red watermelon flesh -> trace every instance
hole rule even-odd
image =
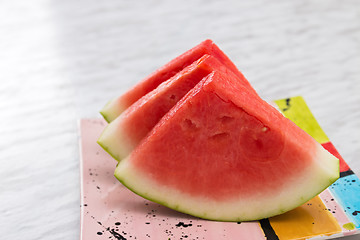
[[[98,143],[111,155],[118,161],[127,156],[140,142],[169,110],[189,91],[202,79],[214,70],[217,70],[226,73],[231,71],[227,68],[215,58],[209,55],[205,55],[187,67],[173,77],[159,85],[158,87],[137,101],[126,110],[117,118],[108,125],[98,140]],[[242,78],[238,80],[247,83],[246,79]]]
[[[243,76],[229,58],[219,49],[217,45],[210,40],[205,40],[198,45],[172,60],[168,63],[151,74],[121,96],[112,100],[106,104],[100,113],[102,114],[106,121],[111,122],[125,110],[143,96],[154,89],[163,82],[169,79],[189,65],[200,58],[205,54],[211,55],[216,58],[228,68],[236,74],[243,78]]]
[[[308,201],[334,182],[339,176],[339,161],[325,150],[310,136],[252,92],[234,76],[214,71],[205,78],[183,98],[167,113],[133,152],[118,164],[115,175],[122,183],[137,194],[181,212],[206,219],[226,221],[240,221],[255,220],[273,216],[290,210]]]

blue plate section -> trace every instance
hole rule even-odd
[[[346,214],[351,221],[355,224],[356,228],[360,229],[360,180],[355,174],[351,174],[340,178],[334,183],[329,187],[329,189],[338,202],[343,208]]]

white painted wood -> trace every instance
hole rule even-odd
[[[272,1],[259,0],[245,1],[162,1],[158,0],[140,1],[109,0],[105,1],[88,1],[2,0],[0,4],[0,221],[0,239],[79,239],[79,166],[77,120],[82,117],[100,117],[98,111],[109,99],[121,93],[161,65],[206,38],[211,38],[225,51],[247,77],[262,97],[268,100],[297,95],[303,95],[321,125],[333,143],[356,173],[360,175],[360,6],[358,0]]]

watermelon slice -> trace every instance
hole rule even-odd
[[[112,121],[131,105],[143,96],[154,89],[163,82],[169,79],[189,65],[200,58],[205,54],[211,55],[217,58],[222,63],[232,71],[241,77],[243,76],[228,57],[210,40],[205,40],[198,45],[172,60],[168,63],[151,74],[121,96],[108,102],[100,112],[108,123]]]
[[[339,176],[339,161],[306,133],[251,91],[247,86],[232,75],[214,71],[202,80],[179,101],[159,122],[128,157],[120,161],[115,171],[115,175],[126,187],[145,198],[182,212],[205,219],[227,221],[249,221],[270,217],[290,210],[304,203],[315,196],[335,181]]]
[[[214,57],[206,54],[204,56],[178,73],[173,77],[159,85],[158,87],[137,101],[126,110],[118,117],[108,125],[97,142],[111,155],[118,161],[122,159],[128,155],[150,131],[167,112],[189,91],[202,79],[214,70],[220,71],[226,73],[231,71]],[[248,85],[247,80],[243,77],[238,79],[244,83],[242,84]]]

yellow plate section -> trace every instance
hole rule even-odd
[[[322,235],[330,235],[338,233],[342,231],[340,226],[335,218],[328,210],[319,197],[319,195],[311,200],[299,207],[286,213],[270,218],[269,217],[269,221],[272,227],[280,240],[295,239],[306,239],[317,236]]]
[[[293,97],[274,101],[284,115],[286,117],[292,121],[310,135],[317,141],[321,144],[329,142],[329,139],[321,128],[320,126],[311,112],[303,98],[304,97],[299,96]]]

